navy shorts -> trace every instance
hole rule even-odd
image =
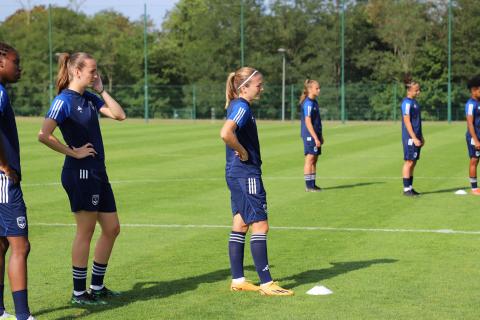
[[[103,212],[116,212],[116,205],[114,196],[106,171],[101,171],[90,169],[68,169],[64,168],[62,171],[62,184],[69,198],[72,212],[84,211]]]
[[[321,154],[321,147],[316,147],[315,142],[315,140],[311,137],[302,137],[302,138],[304,145],[304,155],[310,154],[313,155],[317,155],[317,156]]]
[[[420,159],[420,155],[421,147],[417,147],[413,142],[413,139],[408,138],[402,140],[403,144],[404,156],[404,160],[411,160],[415,161]]]
[[[233,215],[239,213],[245,223],[249,225],[255,222],[268,220],[267,215],[267,207],[266,194],[261,177],[257,176],[256,177],[244,178],[226,177],[227,184],[231,193],[231,207]]]
[[[480,158],[480,150],[476,150],[475,148],[475,144],[473,140],[473,138],[469,137],[466,138],[467,147],[470,159],[471,158]]]
[[[4,173],[0,173],[0,237],[13,236],[28,236],[28,224],[25,204],[23,198],[23,194],[21,188],[20,183],[14,184],[11,180],[6,177]]]

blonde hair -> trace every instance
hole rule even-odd
[[[70,55],[69,53],[61,53],[58,60],[58,70],[56,84],[57,94],[58,94],[67,87],[73,78],[73,70],[77,68],[81,70],[85,65],[85,61],[90,59],[94,59],[90,54],[82,52],[78,52]]]
[[[299,104],[303,103],[303,102],[306,98],[308,95],[308,91],[311,85],[315,83],[318,83],[318,81],[310,79],[306,79],[304,82],[304,87],[301,95],[299,100]]]
[[[240,88],[244,86],[247,88],[252,77],[256,74],[260,74],[259,70],[249,67],[242,67],[235,72],[229,73],[226,83],[226,100],[225,109],[227,109],[230,102],[231,101],[239,97],[239,92]]]

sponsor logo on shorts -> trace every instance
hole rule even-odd
[[[25,229],[26,225],[26,218],[23,216],[16,218],[18,227],[21,229]]]
[[[268,212],[267,208],[267,204],[265,204],[267,203],[263,204],[263,208],[265,213],[267,214]]]
[[[92,204],[96,206],[97,204],[98,206],[99,200],[99,195],[97,194],[93,195],[92,196]]]
[[[414,152],[413,157],[416,159],[418,155],[418,153],[416,152]]]
[[[480,157],[480,151],[476,151],[475,154],[477,157]]]
[[[313,148],[314,152],[318,152],[318,147],[314,146],[316,147]]]

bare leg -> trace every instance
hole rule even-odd
[[[76,220],[77,228],[75,237],[73,242],[72,249],[72,265],[78,267],[84,268],[87,267],[90,247],[90,243],[94,232],[98,215],[97,212],[80,211],[74,214]]]
[[[117,213],[110,213],[98,212],[98,221],[102,229],[101,234],[96,244],[94,258],[96,263],[107,264],[111,254],[116,238],[120,232],[120,225]]]

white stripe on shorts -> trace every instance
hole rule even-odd
[[[4,174],[0,174],[0,203],[8,203],[8,179],[6,175]]]
[[[255,191],[257,190],[256,187],[256,179],[254,178],[248,178],[248,184],[249,190],[249,194],[254,194],[258,193]]]
[[[80,179],[88,179],[88,170],[80,169]]]

